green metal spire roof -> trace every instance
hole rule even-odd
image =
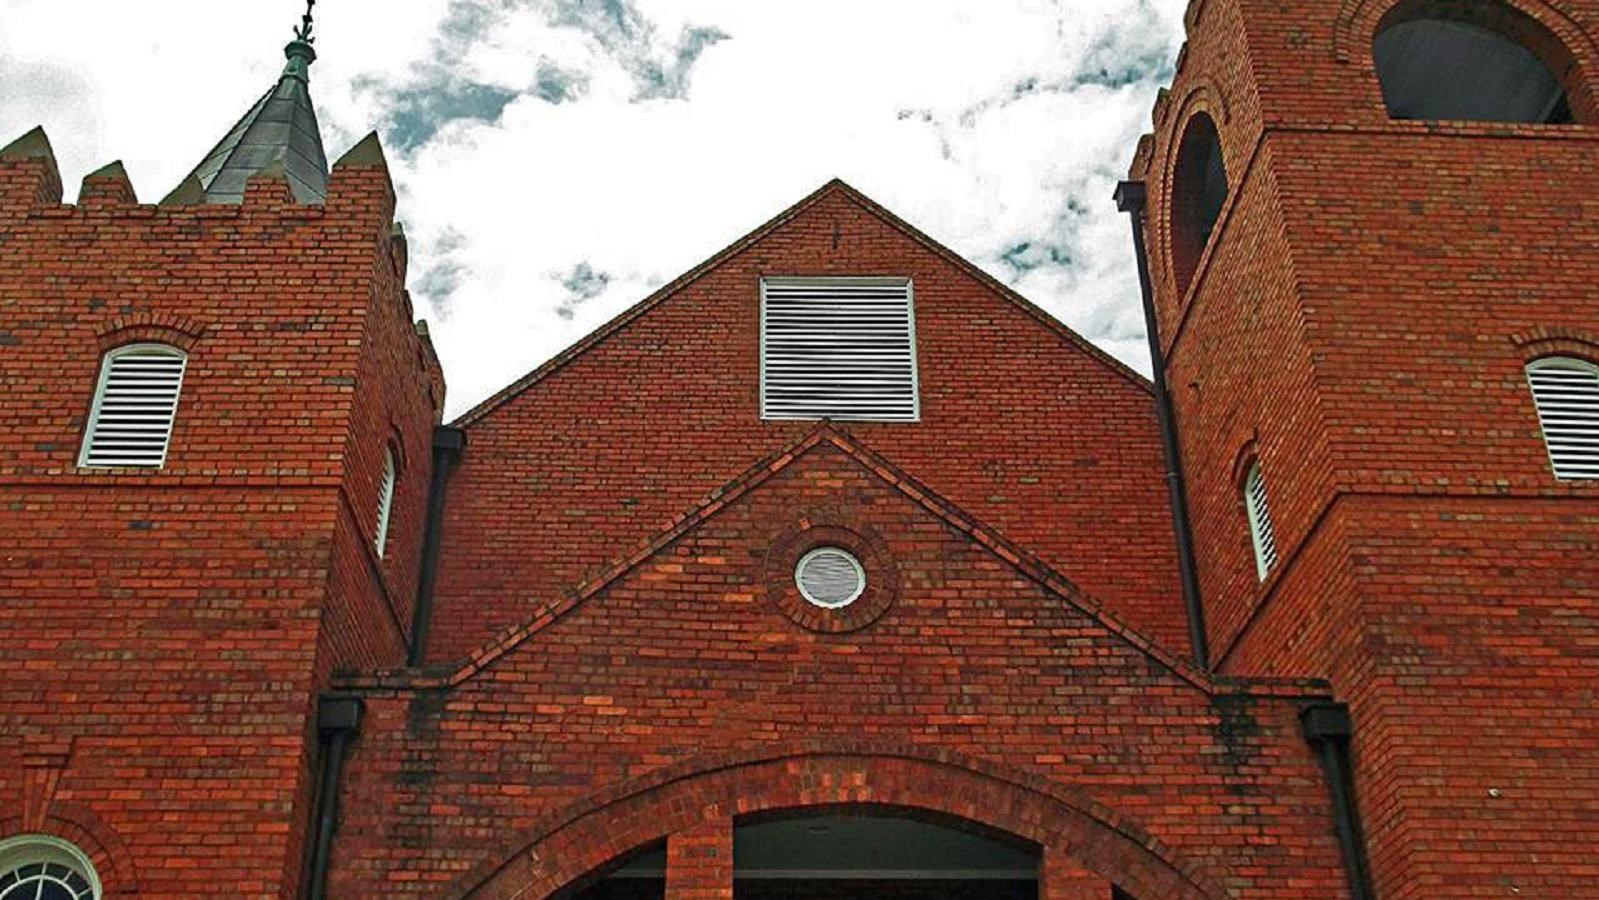
[[[309,91],[308,69],[315,58],[308,21],[285,50],[288,61],[276,85],[261,97],[182,183],[173,196],[188,202],[241,203],[248,178],[274,163],[280,163],[298,203],[321,203],[325,200],[329,169]]]

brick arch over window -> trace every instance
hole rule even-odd
[[[1133,821],[1102,806],[1081,792],[1040,777],[942,751],[919,748],[820,743],[809,746],[701,756],[603,792],[553,814],[505,844],[490,859],[458,880],[448,895],[487,900],[548,898],[638,849],[720,817],[857,804],[963,819],[1002,831],[1070,856],[1074,862],[1138,896],[1186,900],[1220,900],[1231,895],[1192,864],[1186,865]]]
[[[186,352],[191,351],[207,329],[205,325],[193,319],[175,314],[137,313],[117,318],[105,324],[96,331],[97,341],[102,352],[108,351],[129,343],[150,342],[166,344],[180,348]]]
[[[88,809],[76,804],[52,801],[47,803],[48,811],[31,802],[21,815],[0,816],[0,839],[21,834],[41,834],[68,842],[84,853],[94,867],[101,885],[101,897],[106,899],[138,895],[140,890],[134,859],[115,831],[103,822]]]
[[[1599,100],[1594,93],[1599,74],[1599,42],[1581,25],[1581,21],[1563,0],[1344,0],[1334,28],[1333,53],[1337,62],[1362,64],[1375,75],[1373,41],[1386,22],[1396,15],[1423,17],[1435,14],[1439,18],[1468,21],[1501,19],[1510,24],[1504,27],[1490,27],[1527,48],[1553,71],[1564,87],[1574,120],[1589,124],[1599,119]]]

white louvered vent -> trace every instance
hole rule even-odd
[[[1258,578],[1263,581],[1278,561],[1273,524],[1270,513],[1265,482],[1260,464],[1256,462],[1251,465],[1244,482],[1244,498],[1251,538],[1256,560]]]
[[[912,286],[907,278],[771,278],[762,281],[761,406],[763,419],[831,419],[871,421],[917,421],[919,413]]]
[[[386,447],[384,453],[384,468],[379,489],[375,546],[378,556],[382,558],[386,549],[386,540],[389,529],[391,511],[396,482],[397,472],[394,456],[391,448]]]
[[[811,551],[804,555],[797,564],[795,576],[802,596],[811,603],[822,608],[835,609],[846,606],[858,599],[865,588],[865,575],[863,567],[851,553],[835,547],[823,547]]]
[[[105,356],[78,465],[88,467],[136,467],[159,468],[164,464],[177,408],[187,357],[181,349],[161,344],[135,344],[113,350]]]
[[[1527,366],[1527,378],[1532,390],[1544,437],[1556,477],[1564,480],[1599,479],[1599,367],[1581,360],[1568,358],[1545,358]]]

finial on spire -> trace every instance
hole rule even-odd
[[[316,59],[313,31],[313,12],[316,0],[307,0],[306,11],[302,17],[301,24],[294,28],[295,39],[286,46],[285,51],[288,61],[283,74],[286,77],[297,78],[303,81],[308,80],[308,70],[310,63]]]
[[[313,13],[316,0],[307,0],[306,12],[302,17],[301,25],[294,29],[296,40],[305,43],[314,43],[313,30]]]

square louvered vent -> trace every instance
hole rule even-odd
[[[919,417],[912,282],[902,278],[769,278],[762,281],[761,406],[763,419],[832,419],[866,421],[916,421]]]
[[[104,358],[99,386],[94,401],[80,462],[84,467],[131,467],[160,468],[164,463],[177,408],[186,361],[183,351],[164,345],[149,344],[127,346],[113,351]]]

